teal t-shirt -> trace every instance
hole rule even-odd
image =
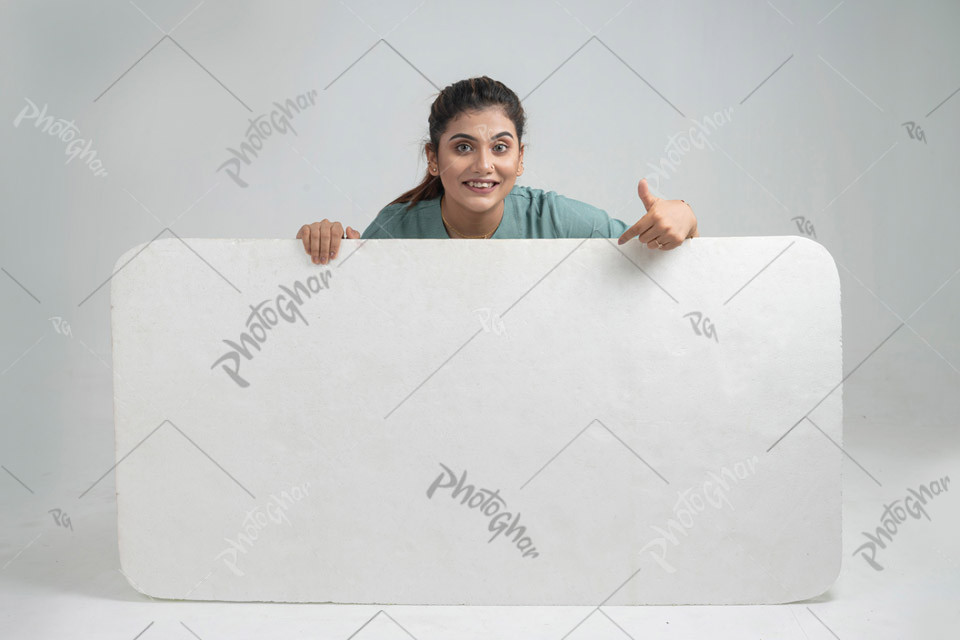
[[[603,210],[583,202],[563,196],[558,193],[515,184],[505,199],[503,218],[490,239],[583,238],[595,237],[618,238],[631,226],[616,218],[612,218]],[[440,197],[422,201],[407,210],[408,203],[391,204],[383,208],[362,234],[361,238],[450,238],[441,219]]]

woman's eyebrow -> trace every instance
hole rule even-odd
[[[467,134],[463,133],[453,134],[449,140],[451,141],[458,138],[464,138],[476,142],[477,138]],[[502,137],[508,137],[513,138],[512,134],[507,131],[504,131],[499,133],[492,137],[492,139],[496,139]]]

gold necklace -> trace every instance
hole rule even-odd
[[[442,197],[441,200],[441,217],[444,223],[450,227],[456,233],[466,239],[486,239],[494,234],[499,225],[499,221],[497,226],[494,230],[486,234],[478,236],[469,236],[464,234],[455,228],[449,222],[443,215],[442,208]]]

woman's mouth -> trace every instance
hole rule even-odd
[[[480,194],[488,194],[495,190],[499,184],[499,182],[489,181],[467,181],[463,183],[465,187],[474,192]]]

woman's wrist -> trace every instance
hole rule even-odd
[[[687,239],[695,237],[699,237],[697,226],[697,221],[694,213],[694,224],[687,237]],[[682,199],[680,201],[687,205],[690,209],[692,214],[693,212],[692,207]]]

